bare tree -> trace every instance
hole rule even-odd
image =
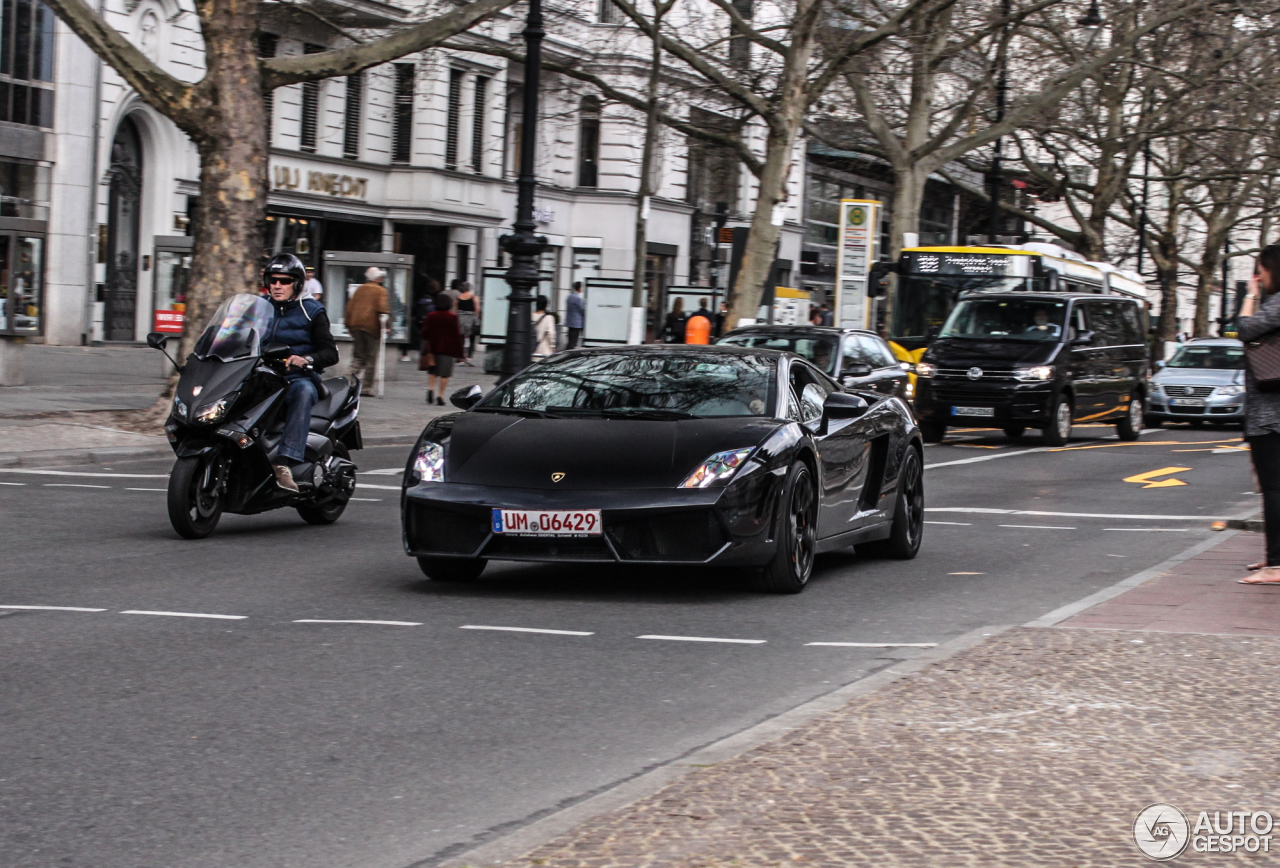
[[[194,249],[181,354],[189,353],[208,316],[224,296],[256,285],[267,191],[268,128],[263,95],[283,85],[348,75],[436,45],[511,5],[516,0],[470,0],[433,17],[425,11],[420,22],[385,32],[360,35],[351,34],[350,45],[321,53],[262,59],[256,52],[256,37],[264,7],[262,0],[196,0],[195,6],[204,45],[205,76],[191,85],[167,74],[82,0],[47,0],[58,17],[152,106],[184,132],[195,144],[200,160],[200,208],[193,225]],[[314,8],[309,14],[323,18]]]

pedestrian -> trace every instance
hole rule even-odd
[[[580,345],[585,319],[585,312],[581,281],[575,281],[572,286],[571,292],[566,301],[566,325],[568,333],[567,348],[572,349]]]
[[[533,353],[534,357],[547,357],[555,352],[557,321],[555,315],[547,310],[549,302],[546,295],[538,295],[536,305],[536,309],[533,314],[533,318],[535,337],[535,345]]]
[[[306,279],[303,289],[302,298],[313,298],[318,301],[322,300],[324,290],[322,284],[315,276],[315,270],[314,266],[305,266]]]
[[[456,301],[456,310],[459,320],[461,332],[466,346],[466,352],[462,359],[465,365],[472,366],[477,339],[480,331],[480,301],[478,297],[473,291],[468,281],[460,286],[461,291]]]
[[[462,287],[465,285],[469,287],[469,285],[464,278],[458,277],[450,281],[450,287],[444,292],[448,295],[456,302],[462,293]],[[456,311],[456,304],[454,308]]]
[[[714,326],[714,335],[718,340],[724,333],[724,328],[729,312],[727,302],[722,301],[719,306],[719,310],[716,314]]]
[[[826,308],[825,302],[813,308],[809,317],[810,323],[814,326],[823,326]]]
[[[664,326],[663,343],[684,343],[686,316],[683,311],[683,298],[677,297],[674,302],[671,312],[667,315]]]
[[[685,338],[685,343],[705,345],[710,343],[713,316],[708,307],[709,299],[703,297],[700,301],[700,306],[689,318],[686,323]]]
[[[833,326],[834,322],[834,316],[833,311],[828,308],[824,303],[821,307],[823,314],[821,325],[827,327]]]
[[[421,332],[422,346],[418,369],[429,371],[426,404],[445,405],[443,398],[453,371],[455,359],[464,355],[463,341],[458,318],[453,309],[454,301],[447,291],[441,291],[434,300],[434,309],[424,320]]]
[[[372,385],[373,374],[376,369],[379,341],[382,329],[380,315],[390,316],[387,293],[383,285],[386,275],[386,271],[371,265],[365,272],[366,282],[356,289],[346,306],[344,322],[353,340],[351,373],[362,383],[362,391],[367,393]]]
[[[1246,364],[1245,379],[1245,434],[1262,497],[1266,548],[1266,557],[1263,562],[1249,565],[1254,574],[1238,581],[1247,584],[1280,584],[1280,391],[1260,391],[1252,370]],[[1272,334],[1280,328],[1280,245],[1273,244],[1265,247],[1259,254],[1237,321],[1238,338],[1246,344]]]

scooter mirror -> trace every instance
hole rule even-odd
[[[149,347],[153,349],[164,351],[166,347],[166,342],[168,337],[165,333],[155,332],[147,334],[146,342]]]
[[[468,388],[459,390],[452,394],[450,400],[453,405],[464,410],[468,410],[480,401],[483,396],[483,391],[479,385],[473,385]]]

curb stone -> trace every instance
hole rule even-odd
[[[595,817],[653,794],[677,779],[702,767],[721,763],[762,744],[779,739],[792,730],[822,715],[840,708],[852,700],[953,656],[1013,627],[1009,624],[979,628],[810,700],[782,713],[615,784],[606,786],[576,802],[535,815],[533,821],[507,834],[502,834],[502,827],[492,831],[500,836],[476,846],[457,845],[412,864],[407,868],[469,868],[498,865],[522,855]],[[514,821],[508,828],[523,821]]]

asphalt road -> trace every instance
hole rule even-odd
[[[1170,427],[1121,444],[1108,428],[1084,428],[1069,448],[1047,451],[1033,432],[1015,444],[994,432],[963,431],[926,451],[928,520],[923,549],[915,561],[860,560],[851,553],[825,556],[805,593],[783,598],[743,591],[732,574],[495,563],[471,585],[430,584],[401,550],[395,476],[362,472],[401,467],[406,448],[380,447],[359,453],[362,488],[341,522],[327,528],[307,527],[292,512],[225,518],[215,538],[185,543],[167,525],[163,491],[168,461],[67,468],[62,473],[0,472],[0,546],[6,555],[0,588],[0,846],[5,866],[402,868],[427,865],[918,652],[910,647],[857,647],[808,643],[937,644],[984,625],[1026,622],[1153,565],[1209,536],[1208,520],[1257,510],[1248,458],[1236,430]],[[1186,483],[1154,486],[1124,479],[1163,470],[1149,479]],[[645,636],[746,640],[751,642],[679,641]],[[470,627],[518,627],[567,633],[517,632]],[[58,605],[96,611],[5,608]]]

